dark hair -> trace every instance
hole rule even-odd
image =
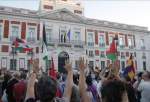
[[[9,81],[7,80],[11,79],[11,77],[12,77],[10,73],[6,73],[5,75],[4,73],[4,81]]]
[[[138,77],[142,77],[143,72],[139,72],[137,75]]]
[[[125,84],[125,83],[119,80],[107,80],[107,81],[103,83],[101,90],[102,98],[102,100],[105,100],[105,102],[122,102],[122,98],[124,97],[122,97],[125,91],[126,91]]]
[[[77,86],[79,82],[79,75],[77,74],[73,74],[73,81]]]
[[[21,72],[20,77],[22,79],[26,79],[27,76],[25,72]]]
[[[56,80],[55,80],[52,78],[48,76],[44,75],[39,79],[39,80],[37,84],[37,91],[38,97],[40,101],[41,102],[49,102],[53,100],[56,94],[57,89],[57,85]]]
[[[86,78],[86,84],[89,86],[93,85],[92,84],[92,79],[91,75],[88,75]]]
[[[58,81],[61,77],[60,73],[57,73],[57,79]]]
[[[130,84],[126,83],[125,86],[126,84],[126,89],[129,101],[130,102],[137,102],[136,96],[136,92],[132,85],[133,84]]]
[[[70,102],[80,102],[80,96],[79,91],[77,87],[77,86],[74,85],[72,88],[72,92]]]

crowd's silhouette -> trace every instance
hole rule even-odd
[[[32,64],[33,68],[32,67],[32,72],[28,73],[24,72],[18,72],[10,73],[9,71],[5,71],[1,73],[0,92],[1,102],[150,102],[150,73],[149,71],[145,71],[137,73],[133,79],[129,78],[131,77],[127,75],[122,76],[119,71],[117,65],[113,64],[110,67],[99,70],[99,68],[96,68],[92,69],[88,68],[87,62],[84,58],[80,58],[79,61],[79,66],[78,71],[73,71],[72,64],[72,62],[68,60],[65,61],[65,66],[64,66],[67,73],[57,73],[57,77],[53,77],[44,72],[40,73],[39,74],[40,70],[37,60],[33,60]]]

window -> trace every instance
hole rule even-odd
[[[123,52],[121,52],[121,59],[124,59],[125,57],[125,53]]]
[[[19,39],[19,27],[17,26],[12,26],[11,31],[11,35],[10,40],[13,41],[18,37]]]
[[[121,67],[122,69],[125,68],[125,61],[121,61]]]
[[[79,31],[75,31],[74,34],[74,40],[76,41],[80,41],[80,32]]]
[[[144,49],[145,48],[144,39],[141,39],[140,42],[141,48]]]
[[[93,33],[88,33],[88,46],[94,46],[94,42]]]
[[[142,59],[146,59],[146,54],[144,52],[142,55]]]
[[[104,69],[105,67],[105,61],[101,61],[101,69]]]
[[[134,57],[136,57],[136,52],[134,52]]]
[[[89,68],[94,68],[94,61],[89,61]]]
[[[67,41],[67,32],[65,27],[64,29],[60,29],[60,42],[66,43]]]
[[[89,51],[89,55],[90,57],[94,57],[94,51]]]
[[[109,36],[109,44],[111,44],[113,40],[113,36]]]
[[[2,57],[1,60],[1,68],[7,68],[7,57]]]
[[[50,42],[52,38],[52,29],[46,29],[46,34],[47,42]]]
[[[99,45],[100,47],[104,47],[105,45],[104,39],[104,35],[100,35],[99,38]]]
[[[130,38],[128,38],[128,43],[129,47],[132,47],[132,39]]]
[[[19,61],[19,68],[21,69],[25,69],[25,58],[20,58]]]
[[[10,59],[10,70],[16,70],[17,64],[17,60],[15,59]]]
[[[123,47],[124,45],[124,41],[123,37],[120,37],[119,39],[119,43],[120,47]]]
[[[146,63],[147,62],[143,61],[143,70],[146,70]]]
[[[29,28],[28,31],[27,41],[31,42],[35,42],[35,37],[36,39],[35,34],[35,28]]]
[[[101,58],[105,58],[105,52],[103,51],[101,51],[100,56]]]
[[[0,41],[2,38],[2,25],[0,25]]]

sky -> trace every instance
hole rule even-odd
[[[92,18],[101,20],[105,20],[113,22],[129,24],[134,25],[148,27],[148,30],[150,30],[150,0],[81,0],[82,4],[84,7],[84,15],[89,18]],[[39,4],[39,0],[0,0],[0,5],[4,6],[8,6],[13,7],[30,9],[34,10],[38,10]]]

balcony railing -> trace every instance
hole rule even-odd
[[[93,47],[94,47],[94,42],[88,42],[88,46]]]
[[[10,36],[10,41],[15,41],[17,37],[15,36]]]
[[[128,47],[130,48],[128,49],[133,49],[135,47],[132,45]]]
[[[27,42],[35,42],[37,40],[34,38],[27,38]]]
[[[100,42],[99,47],[105,47],[105,43],[101,43]]]
[[[125,59],[125,56],[123,55],[121,55],[121,59]]]
[[[100,55],[101,58],[105,58],[105,55],[103,54]]]
[[[94,54],[89,54],[89,57],[94,57]]]
[[[58,39],[50,39],[52,40],[49,39],[47,43],[48,43],[48,46],[55,46],[56,45],[62,47],[70,47],[79,48],[83,48],[85,44],[85,42],[83,41],[76,40],[72,40],[62,41]]]
[[[125,48],[125,45],[120,45],[118,46],[122,49]]]

